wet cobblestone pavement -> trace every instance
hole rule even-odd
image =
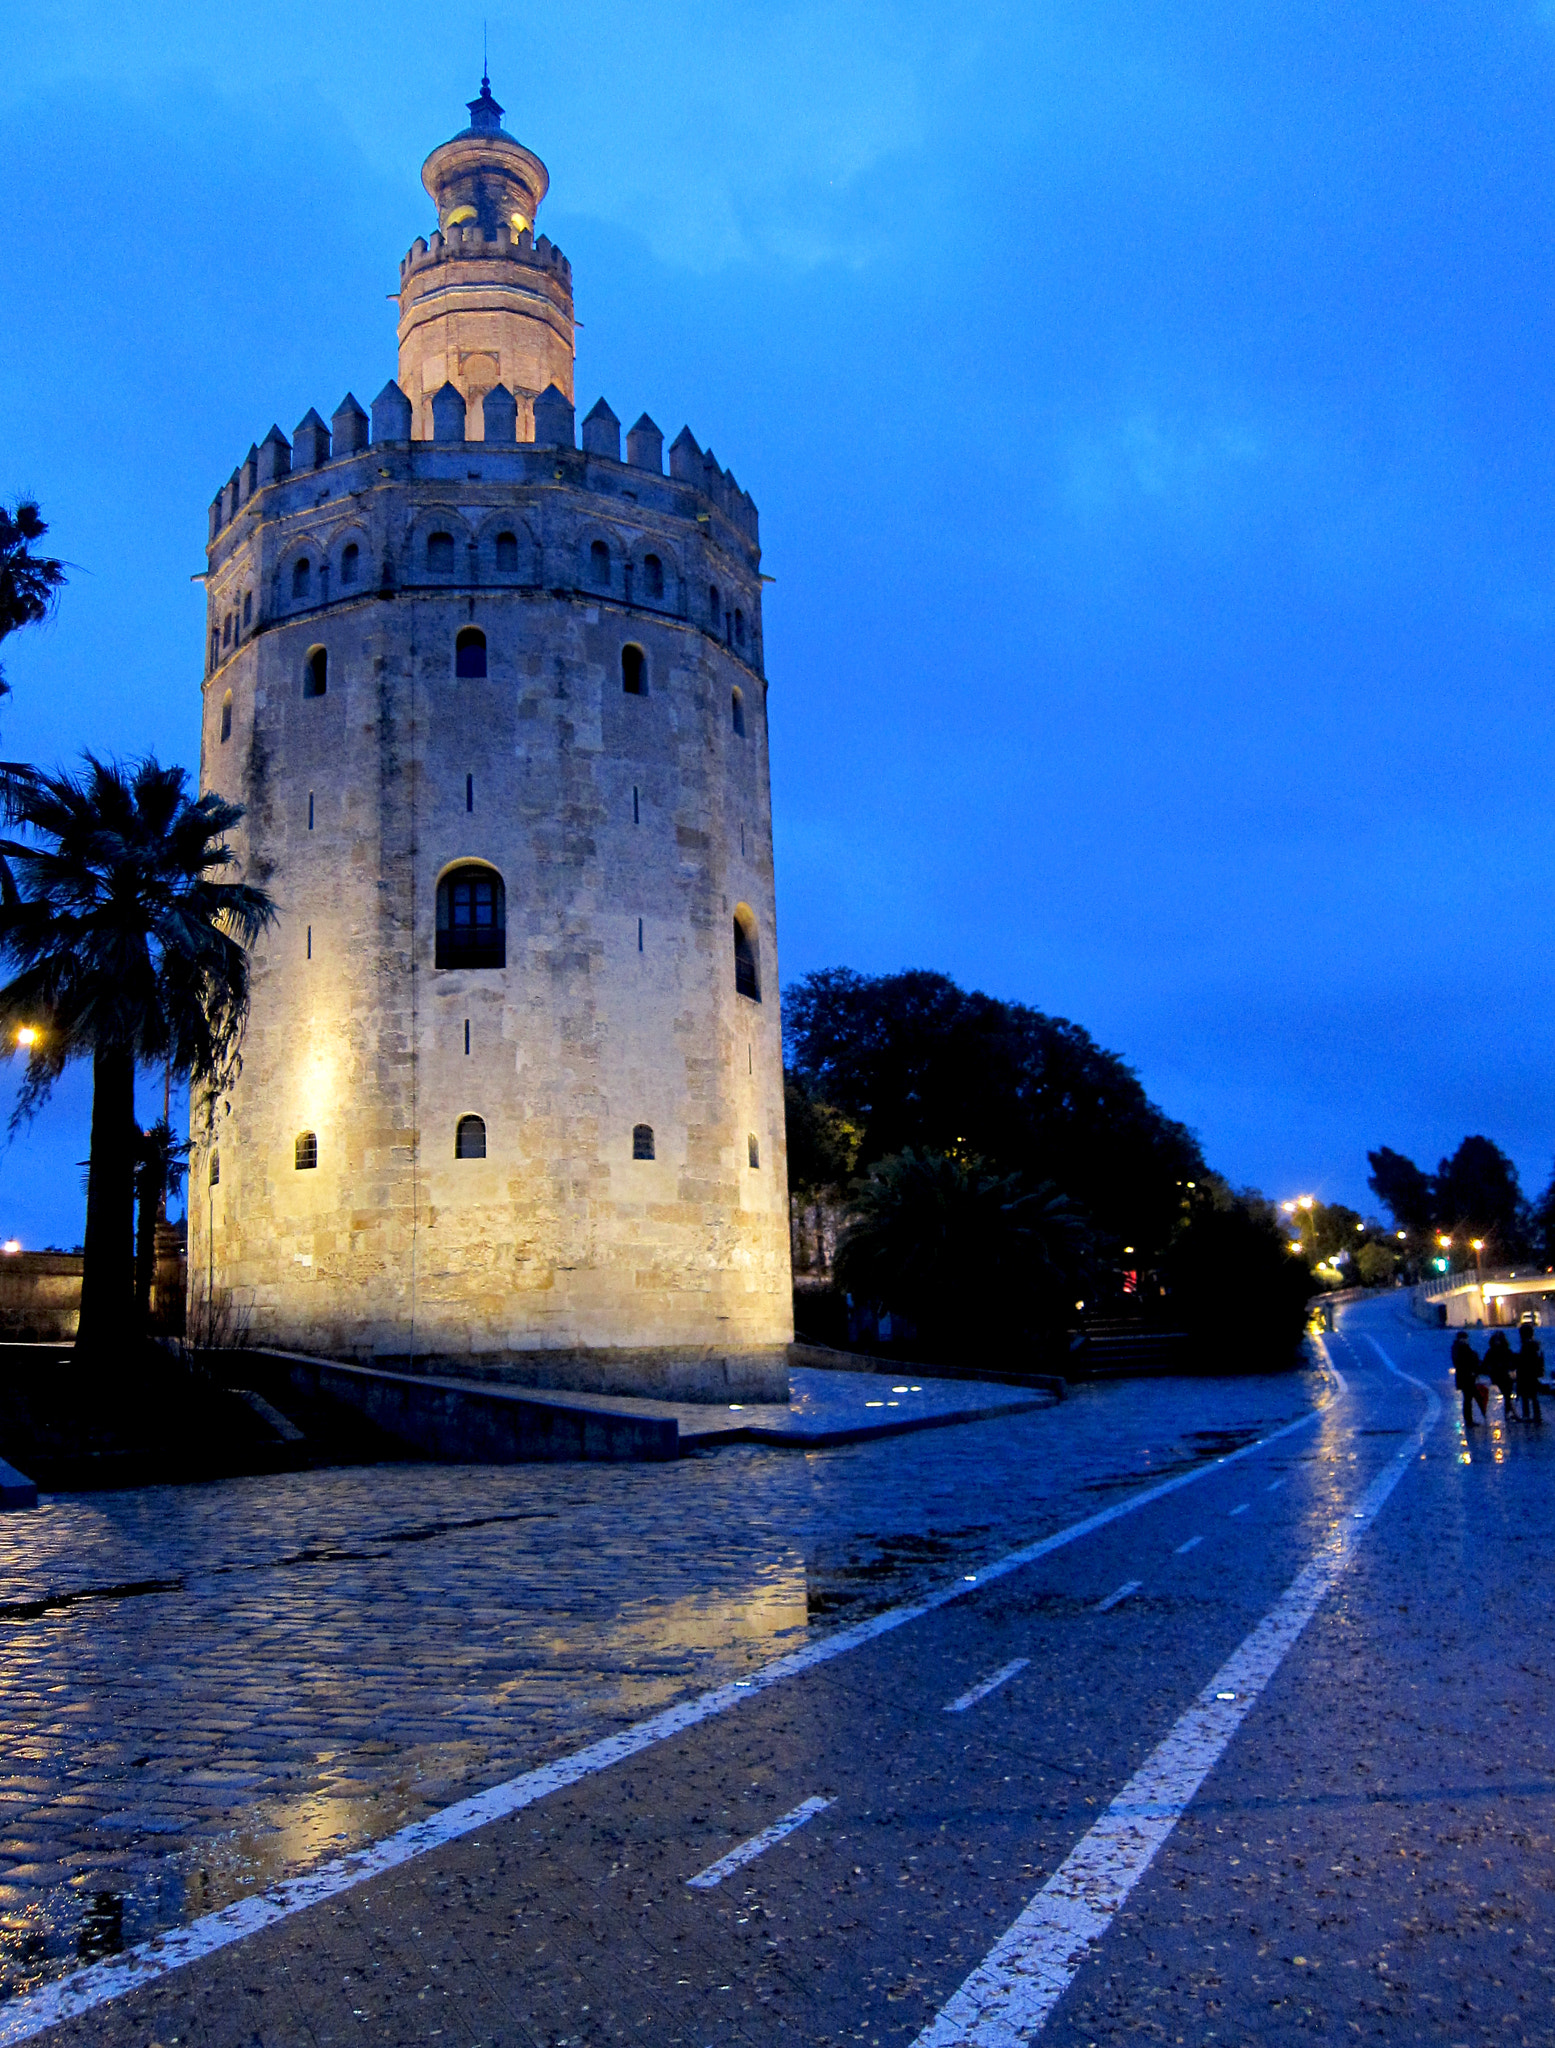
[[[359,1468],[110,1495],[48,1497],[36,1512],[0,1520],[0,1999],[297,1871],[798,1645],[810,1630],[857,1619],[956,1569],[1059,1526],[1130,1487],[1233,1447],[1309,1409],[1318,1374],[1236,1381],[1152,1382],[1079,1389],[1064,1407],[815,1453],[732,1447],[657,1466]]]

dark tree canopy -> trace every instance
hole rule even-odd
[[[1030,1182],[1051,1182],[1088,1216],[1100,1235],[1134,1247],[1143,1262],[1163,1251],[1180,1217],[1184,1186],[1206,1172],[1193,1134],[1153,1105],[1132,1070],[1073,1023],[959,988],[948,976],[924,970],[869,978],[844,968],[811,973],[785,991],[784,1028],[787,1065],[810,1100],[827,1103],[861,1131],[861,1166],[906,1149],[982,1160],[995,1175],[1022,1173]]]
[[[23,498],[12,511],[0,504],[0,642],[20,627],[41,622],[48,615],[66,578],[63,563],[35,552],[35,544],[49,531],[36,503]],[[0,670],[0,697],[8,694],[8,687]]]
[[[1428,1175],[1407,1157],[1385,1147],[1367,1154],[1372,1170],[1368,1183],[1403,1228],[1418,1234],[1440,1232],[1460,1240],[1481,1237],[1497,1257],[1525,1256],[1530,1240],[1530,1218],[1514,1163],[1488,1137],[1466,1136],[1452,1155],[1441,1160],[1434,1175]]]

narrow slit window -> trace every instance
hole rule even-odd
[[[224,696],[221,710],[220,729],[220,742],[225,743],[230,739],[232,727],[232,713],[233,705],[232,694],[229,690]]]
[[[471,1032],[470,1019],[465,1019],[464,1024],[464,1055],[469,1057],[471,1046]]]
[[[317,1167],[318,1150],[316,1133],[309,1131],[297,1135],[294,1146],[294,1161],[295,1171],[312,1170]]]
[[[655,1156],[655,1144],[653,1127],[646,1124],[639,1124],[633,1127],[633,1145],[632,1156],[634,1160],[653,1160]]]
[[[315,805],[314,792],[310,791],[308,801],[308,828],[310,832],[314,830],[315,816]]]
[[[455,1155],[456,1159],[484,1159],[487,1155],[486,1128],[484,1121],[479,1115],[464,1115],[457,1121]]]
[[[466,813],[473,813],[473,773],[466,776]]]
[[[322,646],[311,650],[307,656],[304,675],[303,696],[310,699],[321,698],[327,694],[328,661],[327,652]]]
[[[644,920],[639,916],[637,923],[638,928],[637,932],[638,950],[640,954],[644,952]]]
[[[360,570],[360,549],[358,543],[352,542],[347,544],[342,553],[340,581],[343,587],[353,585],[358,581]]]
[[[638,786],[633,787],[633,820],[635,825],[640,824],[639,791]]]
[[[589,571],[591,584],[595,589],[606,590],[610,589],[610,552],[607,544],[601,540],[595,540],[590,546]]]
[[[457,632],[455,671],[458,678],[481,679],[487,676],[487,646],[485,634],[478,628],[466,627]]]
[[[219,1150],[213,1150],[210,1159],[208,1185],[214,1187],[220,1184],[220,1165]]]
[[[222,644],[224,648],[231,645],[233,628],[233,616],[229,613],[224,620],[222,636]]]
[[[733,613],[734,625],[734,636],[736,645],[743,648],[746,636],[743,610],[737,607]]]
[[[218,631],[213,629],[211,635],[209,668],[213,671],[220,661],[220,640]]]
[[[252,590],[245,592],[243,603],[243,624],[246,629],[251,624],[252,618],[253,596]]]
[[[732,727],[734,735],[743,739],[746,735],[746,725],[743,692],[736,686],[732,692]]]
[[[311,588],[311,566],[309,558],[301,557],[294,563],[291,583],[292,597],[294,601],[308,598]]]
[[[310,962],[312,957],[312,930],[311,924],[307,926],[306,943],[306,957]]]
[[[712,583],[709,587],[709,613],[712,629],[716,633],[722,629],[722,602],[719,587]]]
[[[646,660],[643,649],[636,644],[628,643],[622,647],[621,658],[623,693],[641,696],[647,694]]]
[[[742,907],[733,918],[733,935],[736,990],[738,994],[756,1002],[761,1001],[758,943],[754,918]]]
[[[515,533],[505,531],[497,535],[495,547],[496,568],[499,574],[516,574],[518,570],[518,543]]]
[[[748,1162],[750,1170],[758,1170],[760,1165],[760,1156],[759,1141],[756,1134],[752,1133],[748,1135]]]

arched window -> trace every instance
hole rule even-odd
[[[740,906],[734,914],[733,927],[736,993],[757,1002],[761,1001],[757,928],[753,916],[745,906]]]
[[[643,560],[643,579],[645,595],[652,601],[662,601],[664,594],[664,574],[662,560],[655,554],[650,553]]]
[[[735,735],[742,738],[746,737],[746,729],[743,692],[736,686],[732,691],[732,728]]]
[[[456,1130],[455,1159],[483,1159],[487,1156],[486,1127],[483,1119],[479,1115],[469,1114],[458,1119]]]
[[[250,590],[245,592],[243,603],[243,624],[246,629],[251,624],[252,618],[253,592]]]
[[[294,564],[292,574],[292,597],[294,601],[306,598],[310,594],[311,582],[311,565],[308,557],[300,557]]]
[[[213,1149],[210,1159],[208,1181],[209,1186],[214,1187],[220,1184],[220,1167],[219,1150]]]
[[[456,676],[460,678],[485,678],[487,674],[487,652],[485,635],[479,628],[465,627],[456,635]]]
[[[505,968],[505,892],[502,878],[492,868],[470,865],[453,870],[437,885],[435,967],[440,968]]]
[[[343,586],[354,585],[358,580],[360,568],[360,549],[357,543],[349,542],[344,549],[341,558],[341,582]]]
[[[642,695],[647,694],[647,678],[645,654],[641,647],[633,643],[628,643],[622,646],[621,663],[623,689],[626,694]]]
[[[297,1171],[316,1169],[317,1164],[318,1151],[316,1134],[310,1131],[305,1131],[296,1137],[294,1147],[294,1164]]]
[[[632,1156],[634,1160],[651,1160],[655,1158],[654,1133],[652,1127],[646,1124],[638,1124],[633,1127],[633,1147]]]
[[[518,570],[518,544],[516,535],[511,532],[501,532],[496,539],[495,550],[496,570],[502,574],[516,574]]]
[[[305,664],[303,694],[304,698],[322,698],[327,692],[328,655],[324,647],[315,647],[308,652]]]
[[[436,574],[452,574],[454,567],[455,553],[453,536],[449,533],[440,531],[430,535],[427,542],[427,565],[429,572]]]
[[[595,588],[606,590],[610,589],[610,554],[608,546],[603,540],[595,540],[590,546],[590,581]]]
[[[222,705],[220,725],[220,742],[225,743],[230,739],[232,726],[232,693],[229,691],[225,693]]]
[[[752,1133],[748,1135],[748,1163],[751,1170],[759,1170],[760,1162],[759,1140],[756,1134]]]
[[[745,643],[745,623],[742,609],[737,607],[734,612],[734,637],[737,645],[743,647]]]

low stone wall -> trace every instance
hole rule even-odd
[[[425,1458],[458,1463],[666,1460],[679,1456],[678,1427],[673,1419],[616,1414],[530,1399],[506,1388],[350,1365],[279,1352],[247,1353],[311,1402],[330,1401],[358,1411],[385,1435]],[[277,1391],[278,1405],[284,1406],[284,1391]]]
[[[562,1349],[507,1353],[467,1353],[451,1356],[378,1355],[353,1361],[383,1372],[434,1377],[484,1385],[595,1394],[617,1394],[676,1401],[788,1403],[788,1346],[777,1346],[758,1351],[732,1352],[663,1348]]]
[[[70,1342],[76,1335],[79,1315],[83,1262],[82,1255],[49,1252],[0,1253],[0,1342]]]

